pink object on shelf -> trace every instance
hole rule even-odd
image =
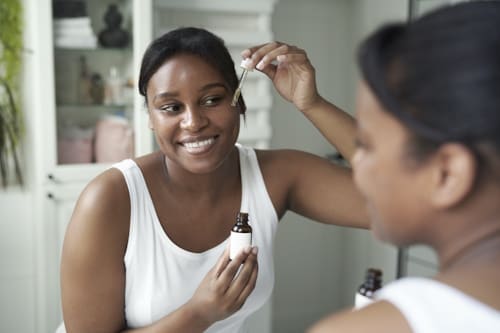
[[[72,126],[63,129],[57,143],[57,148],[58,164],[92,163],[93,151],[93,136],[94,132],[92,128],[86,129]]]
[[[120,161],[124,159],[133,157],[134,151],[134,135],[133,130],[130,126],[126,118],[119,116],[106,116],[97,122],[95,133],[95,158],[97,163],[112,163]]]

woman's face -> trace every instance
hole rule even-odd
[[[181,54],[171,58],[164,63],[149,80],[147,88],[147,99],[150,121],[150,126],[155,133],[156,139],[160,148],[167,158],[167,161],[193,173],[207,173],[212,171],[222,164],[234,147],[239,131],[239,109],[230,106],[232,96],[226,83],[218,72],[200,57],[187,54]]]
[[[371,221],[371,229],[377,238],[398,245],[410,244],[418,241],[425,218],[426,207],[424,198],[425,194],[426,177],[425,166],[412,166],[405,154],[405,144],[408,139],[408,132],[395,118],[383,110],[371,91],[366,85],[362,84],[358,92],[357,111],[357,148],[353,160],[354,177],[356,184],[366,199],[367,208]]]

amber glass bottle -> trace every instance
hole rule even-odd
[[[364,281],[358,289],[355,298],[355,308],[360,308],[372,302],[373,298],[375,292],[382,287],[382,271],[378,269],[373,268],[369,268],[366,272],[365,279]]]
[[[239,252],[246,246],[251,246],[252,242],[252,229],[248,222],[248,213],[239,212],[236,218],[236,222],[231,231],[230,244],[230,259],[234,259]]]

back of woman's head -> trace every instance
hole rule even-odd
[[[478,156],[478,146],[486,144],[500,155],[500,1],[476,1],[442,8],[407,24],[392,24],[381,28],[367,39],[360,47],[358,58],[363,76],[368,85],[385,109],[403,123],[412,133],[417,158],[424,158],[442,144],[448,142],[458,142],[467,146]]]
[[[212,33],[204,29],[192,27],[185,27],[173,30],[166,33],[153,41],[148,47],[143,56],[140,72],[138,85],[139,93],[146,98],[147,96],[147,86],[150,79],[162,64],[171,58],[180,54],[186,54],[195,55],[200,57],[218,71],[224,80],[230,92],[234,92],[237,88],[238,82],[234,64],[229,52],[225,45],[223,40]],[[246,108],[241,95],[238,103],[241,113],[245,112]]]

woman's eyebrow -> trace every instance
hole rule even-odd
[[[179,93],[175,91],[174,92],[170,92],[166,91],[168,92],[163,92],[156,94],[153,98],[153,102],[159,99],[166,99],[179,96]],[[204,86],[199,89],[199,92],[201,92],[209,90],[213,88],[215,88],[220,87],[227,91],[227,86],[222,83],[216,82],[214,83],[210,83]]]
[[[153,102],[157,100],[158,99],[165,99],[173,97],[176,97],[180,94],[177,92],[163,92],[156,94],[153,98]]]
[[[214,82],[216,83],[210,83],[200,88],[199,91],[205,91],[213,88],[220,87],[225,88],[223,89],[227,90],[227,88],[225,84],[218,82]]]

